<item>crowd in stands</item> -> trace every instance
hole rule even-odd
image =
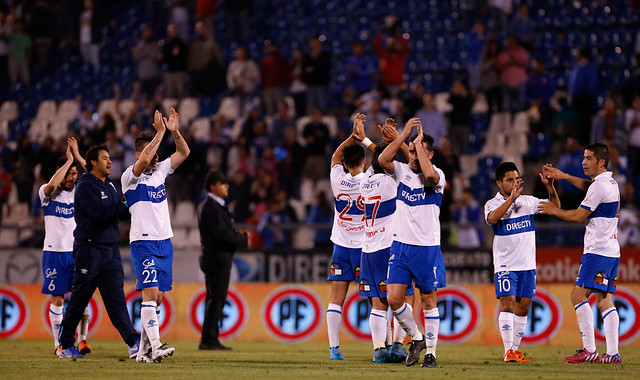
[[[375,142],[382,142],[377,126],[392,116],[400,129],[411,116],[420,117],[425,132],[435,137],[435,164],[444,170],[448,183],[442,207],[442,222],[477,223],[484,219],[478,207],[494,194],[493,171],[502,160],[514,160],[523,172],[547,161],[574,175],[581,175],[582,148],[595,141],[608,143],[612,158],[609,166],[622,188],[621,232],[630,244],[640,245],[638,226],[640,194],[640,11],[637,1],[593,1],[588,3],[541,0],[520,3],[508,0],[410,1],[342,0],[315,1],[223,0],[88,0],[82,1],[0,0],[0,165],[0,205],[8,216],[14,204],[26,204],[35,211],[34,189],[54,174],[56,158],[64,154],[66,136],[75,136],[82,151],[102,141],[110,148],[114,181],[135,159],[133,144],[138,132],[151,129],[153,112],[179,106],[183,133],[192,151],[188,159],[167,181],[170,204],[201,201],[204,174],[210,169],[221,169],[230,177],[230,199],[236,221],[256,224],[266,247],[290,246],[291,232],[268,227],[300,222],[328,223],[332,214],[328,173],[331,152],[351,133],[352,116],[359,112],[367,114],[366,134]],[[459,227],[450,240],[483,245],[483,238],[476,228]],[[564,208],[575,207],[583,195],[569,186],[558,184]],[[545,242],[558,245],[573,242],[564,236],[550,235]],[[315,232],[316,244],[328,241],[326,230]],[[544,195],[544,186],[532,182],[530,190]]]

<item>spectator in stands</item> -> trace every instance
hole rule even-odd
[[[527,74],[526,70],[528,63],[529,56],[526,50],[521,47],[514,35],[508,35],[505,39],[505,48],[498,56],[498,66],[500,70],[500,77],[504,96],[505,109],[513,115],[523,108],[523,86],[527,79]]]
[[[280,144],[278,144],[276,149],[280,149],[283,156],[278,163],[279,183],[285,190],[289,196],[299,198],[301,178],[303,174],[303,169],[305,165],[306,155],[306,151],[298,141],[297,136],[297,131],[295,125],[291,124],[284,128],[284,138]]]
[[[289,105],[287,101],[282,100],[278,104],[278,111],[271,121],[270,144],[275,147],[280,145],[285,142],[285,128],[289,126],[296,126],[296,120],[293,116]]]
[[[382,41],[382,35],[378,34],[374,40],[374,48],[379,58],[380,81],[385,90],[389,93],[390,97],[395,97],[399,95],[404,84],[404,74],[405,62],[409,52],[408,43],[401,34],[391,35],[386,35],[384,47]]]
[[[29,21],[28,29],[31,35],[31,40],[33,44],[34,59],[34,63],[39,66],[44,65],[48,59],[48,55],[56,35],[56,17],[47,0],[37,0],[35,4],[30,10],[27,20]]]
[[[551,121],[553,115],[553,111],[550,105],[550,99],[555,95],[555,85],[553,80],[546,71],[544,64],[539,58],[532,61],[532,70],[527,79],[525,86],[525,93],[526,99],[530,107],[527,111],[529,117],[531,130],[534,132],[542,132],[547,129]]]
[[[242,170],[246,175],[251,176],[255,175],[256,163],[256,149],[250,145],[246,136],[240,135],[237,140],[231,147],[228,154],[229,173],[235,173],[239,170]]]
[[[291,74],[292,78],[289,90],[294,100],[295,112],[296,117],[301,117],[307,113],[307,93],[308,87],[305,82],[304,65],[304,53],[302,49],[298,47],[293,50],[293,59],[290,66],[291,68]]]
[[[17,147],[13,154],[11,161],[13,164],[12,173],[14,182],[17,188],[18,202],[31,205],[32,199],[33,188],[35,180],[34,170],[36,163],[36,157],[32,148],[28,135],[22,135],[18,140]]]
[[[582,164],[584,153],[584,148],[577,139],[569,137],[565,140],[564,153],[561,155],[557,165],[557,168],[566,173],[575,177],[586,178],[583,169]],[[558,181],[557,184],[559,196],[564,209],[573,209],[579,207],[580,203],[584,197],[584,192],[574,186],[567,181]]]
[[[461,80],[454,80],[449,98],[448,103],[452,105],[452,110],[448,113],[450,124],[450,133],[454,154],[458,155],[462,155],[466,153],[469,139],[469,135],[471,127],[471,112],[474,102],[474,98],[468,89],[465,83]]]
[[[207,167],[211,170],[217,170],[222,172],[226,172],[226,165],[227,147],[220,143],[220,137],[218,128],[211,127],[209,132],[208,141],[203,144],[203,149],[206,159]]]
[[[355,120],[356,116],[360,113],[366,114],[367,117],[364,123],[365,131],[366,136],[367,136],[374,141],[378,142],[382,142],[382,135],[378,125],[384,125],[389,115],[385,112],[381,110],[380,101],[378,97],[371,97],[365,104],[352,114],[351,121]]]
[[[160,47],[154,37],[154,30],[150,27],[146,27],[143,32],[142,39],[136,46],[132,48],[133,58],[137,65],[137,71],[141,86],[141,93],[148,98],[152,98],[159,83],[160,83],[161,73],[159,63],[162,58]]]
[[[272,182],[272,176],[267,171],[257,168],[251,190],[252,202],[254,205],[252,217],[255,222],[259,221],[268,210],[267,201],[271,198],[274,193],[274,186]]]
[[[457,247],[465,249],[473,249],[478,248],[482,245],[483,237],[481,230],[476,227],[468,225],[483,222],[483,211],[479,203],[474,198],[472,188],[464,188],[463,195],[461,201],[452,205],[451,220],[457,224]]]
[[[216,13],[217,4],[217,0],[197,0],[196,9],[196,18],[203,21],[204,24],[210,35],[213,35],[215,29],[214,20]]]
[[[568,85],[568,91],[571,98],[573,106],[580,112],[581,118],[581,126],[578,137],[583,145],[587,143],[590,136],[591,120],[596,108],[596,102],[598,83],[598,76],[595,65],[590,61],[591,55],[589,48],[584,47],[577,50],[576,63],[571,72]]]
[[[346,87],[345,91],[353,97],[357,97],[372,90],[374,86],[373,79],[376,69],[375,64],[372,57],[365,55],[364,48],[364,44],[360,41],[356,41],[352,47],[352,55],[346,58],[344,62],[346,70],[345,76],[346,80]]]
[[[640,175],[640,95],[633,98],[632,107],[625,112],[625,127],[629,137],[628,140],[629,167],[631,168],[633,177],[636,178]]]
[[[529,5],[524,1],[518,4],[516,13],[515,13],[509,26],[509,32],[517,37],[521,44],[526,50],[531,51],[534,44],[532,44],[535,31],[535,22],[529,18]]]
[[[189,38],[190,21],[189,20],[189,12],[187,8],[185,0],[174,0],[171,8],[169,14],[169,23],[175,26],[177,30],[179,38],[183,41],[187,41]]]
[[[102,38],[102,25],[100,21],[100,17],[105,15],[100,15],[99,12],[94,12],[94,4],[93,0],[84,0],[84,9],[80,17],[80,50],[84,63],[92,64],[94,72],[98,72],[100,68],[99,45]]]
[[[19,81],[24,84],[28,85],[30,81],[29,63],[31,59],[31,38],[23,32],[24,23],[20,20],[15,20],[12,24],[12,30],[8,35],[8,45],[9,49],[8,58],[8,67],[9,77],[12,85],[15,85]]]
[[[500,47],[497,40],[494,39],[489,41],[484,47],[480,61],[481,71],[481,89],[485,94],[488,106],[488,113],[489,119],[493,112],[501,112],[503,108],[502,99],[502,94],[500,78],[500,71],[498,63],[498,57],[500,53]]]
[[[229,65],[226,79],[228,88],[234,95],[238,108],[240,116],[244,116],[247,111],[247,107],[252,100],[254,95],[256,84],[259,84],[260,77],[260,73],[255,62],[249,58],[246,49],[242,47],[237,47],[235,54],[235,59]]]
[[[477,18],[482,16],[478,14],[483,7],[481,3],[484,3],[484,1],[476,0],[459,0],[459,24],[461,29],[465,32],[469,30],[475,24]]]
[[[186,44],[181,38],[178,28],[173,24],[169,24],[167,28],[167,39],[164,44],[162,52],[163,61],[166,65],[165,80],[167,97],[180,99],[185,95],[187,62],[188,54],[188,48]]]
[[[630,70],[630,76],[628,80],[624,90],[625,96],[625,103],[630,104],[634,96],[640,96],[640,53],[636,53],[633,62],[632,66]],[[640,46],[640,38],[638,38],[637,42]],[[638,34],[640,37],[640,32]]]
[[[256,127],[258,123],[263,121],[263,119],[260,106],[256,102],[252,102],[247,104],[246,109],[247,113],[246,118],[242,124],[241,131],[241,135],[246,137],[249,145],[254,146],[254,140],[256,137]]]
[[[155,33],[159,35],[164,31],[167,24],[168,16],[168,11],[165,4],[168,2],[165,0],[146,0],[146,16],[150,26],[153,28]]]
[[[268,202],[268,211],[261,217],[256,229],[265,243],[265,248],[269,249],[287,247],[291,247],[291,232],[280,228],[286,226],[292,223],[284,208],[285,205],[275,197],[271,197]]]
[[[490,11],[490,20],[492,20],[494,33],[497,35],[501,35],[503,31],[507,26],[508,15],[512,13],[512,0],[488,0]]]
[[[451,138],[445,136],[440,138],[438,149],[434,151],[434,155],[431,161],[434,165],[442,170],[445,176],[446,181],[445,190],[442,197],[440,216],[441,222],[449,222],[451,219],[451,206],[455,197],[459,197],[459,191],[455,185],[463,183],[459,156],[454,154],[452,147],[452,143]],[[449,230],[442,230],[442,241],[446,242],[449,235]]]
[[[632,182],[625,182],[621,189],[621,201],[618,226],[618,237],[621,247],[626,246],[640,246],[640,215],[638,212],[638,200],[635,199],[634,194],[635,190]]]
[[[411,117],[416,114],[417,111],[423,107],[423,98],[425,94],[425,89],[423,85],[415,82],[410,85],[409,90],[404,97],[404,102],[407,109],[407,114]]]
[[[486,41],[485,24],[480,19],[474,23],[473,29],[465,34],[465,50],[467,54],[467,65],[468,81],[470,89],[474,93],[481,87],[482,72],[481,59]]]
[[[316,224],[322,224],[327,225],[332,223],[334,215],[334,207],[329,201],[327,195],[324,191],[320,190],[315,193],[315,201],[311,206],[306,221],[307,223]],[[315,247],[327,247],[331,246],[331,240],[330,242],[331,232],[329,229],[316,228],[314,234],[314,241]]]
[[[210,96],[225,86],[225,79],[224,70],[221,63],[222,61],[220,50],[213,38],[208,33],[205,25],[201,20],[195,23],[195,38],[189,43],[188,62],[187,66],[190,74],[191,84],[191,96]]]
[[[290,83],[291,76],[289,64],[288,60],[279,53],[278,46],[274,43],[270,43],[265,47],[266,54],[262,61],[261,74],[262,96],[263,105],[267,115],[271,116],[275,113],[284,98],[286,86]]]
[[[40,170],[39,179],[41,179],[48,182],[48,179],[52,178],[58,168],[57,165],[58,158],[60,157],[60,152],[56,151],[55,146],[55,142],[52,137],[47,135],[44,139],[40,148],[36,156],[36,163],[40,165]]]
[[[330,145],[330,137],[328,125],[324,123],[321,109],[316,108],[311,111],[311,121],[305,125],[303,129],[303,137],[306,143],[305,150],[307,156],[303,172],[304,176],[315,182],[326,177],[326,171],[327,151]]]
[[[105,137],[104,144],[109,148],[111,163],[111,169],[113,174],[112,179],[116,183],[120,184],[120,179],[121,173],[123,173],[126,167],[124,165],[124,149],[122,143],[113,130],[109,130],[105,132]]]
[[[226,10],[226,14],[228,29],[227,28],[228,34],[227,38],[230,40],[238,40],[245,42],[249,40],[250,29],[249,20],[253,0],[232,0],[230,1],[225,1],[220,5]]]
[[[304,55],[302,69],[304,81],[308,87],[307,92],[308,112],[314,108],[318,108],[323,112],[327,110],[329,99],[329,87],[331,80],[330,72],[331,68],[331,53],[323,49],[321,40],[319,36],[314,36],[309,39],[310,52]]]
[[[251,216],[251,179],[244,170],[238,170],[234,172],[231,182],[229,184],[229,205],[234,214],[235,220],[240,223],[245,223],[247,219]]]
[[[436,108],[434,95],[430,93],[426,93],[423,97],[423,108],[422,108],[416,112],[415,117],[419,118],[422,125],[424,133],[433,137],[434,141],[434,148],[438,149],[441,138],[447,135],[447,127],[445,118],[443,113],[437,110]]]
[[[576,139],[578,138],[581,121],[581,116],[578,110],[573,105],[569,104],[569,101],[565,95],[558,98],[558,105],[560,106],[560,110],[556,112],[552,120],[549,130],[556,141],[565,141],[569,138]]]
[[[11,173],[5,170],[4,161],[2,157],[0,157],[0,225],[2,224],[3,210],[4,205],[7,201],[11,192],[12,188],[12,184]]]
[[[604,103],[604,107],[594,116],[591,133],[590,143],[603,142],[610,148],[610,154],[612,146],[616,145],[619,147],[625,145],[626,141],[625,118],[624,114],[619,110],[617,108],[615,100],[611,97],[606,97]]]

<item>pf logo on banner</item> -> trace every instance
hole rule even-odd
[[[133,288],[125,293],[127,309],[132,322],[137,331],[141,332],[141,317],[140,317],[142,298],[142,293]],[[160,307],[160,311],[158,323],[159,323],[159,331],[162,336],[166,330],[167,331],[175,316],[174,313],[175,308],[172,299],[165,293]]]
[[[371,341],[371,333],[369,323],[369,317],[371,310],[370,303],[366,297],[360,297],[358,291],[354,291],[348,296],[344,304],[343,311],[343,321],[346,331],[355,339],[366,341]]]
[[[615,293],[613,293],[614,306],[616,307],[619,317],[619,341],[620,345],[624,345],[633,341],[640,334],[640,301],[637,295],[630,289],[618,286]],[[588,299],[595,318],[595,338],[601,342],[605,342],[604,329],[604,324],[602,316],[597,306],[595,294]]]
[[[438,291],[438,306],[440,317],[439,340],[445,343],[459,343],[468,340],[474,333],[481,319],[481,312],[478,302],[472,294],[463,288],[449,287]]]
[[[0,287],[0,338],[13,338],[19,336],[26,326],[29,315],[29,310],[24,297],[19,291],[10,287]]]
[[[102,317],[102,313],[97,301],[96,294],[90,300],[88,305],[87,305],[90,317],[88,331],[86,336],[91,336],[96,330],[100,322]],[[43,304],[42,311],[42,317],[43,323],[49,332],[51,332],[51,325],[49,315],[49,311],[51,303],[50,299],[46,299]],[[64,302],[64,310],[66,310],[69,295],[66,295]]]
[[[522,341],[523,344],[533,345],[537,345],[545,343],[551,340],[556,334],[562,324],[563,318],[562,309],[560,304],[556,297],[545,289],[538,287],[536,290],[536,295],[532,300],[530,308],[527,317],[527,323]],[[500,310],[500,303],[498,302],[495,317],[497,327]]]
[[[243,331],[248,320],[249,314],[249,310],[245,300],[241,293],[229,287],[225,304],[223,308],[220,324],[219,337],[222,339],[232,339]],[[191,326],[197,334],[201,333],[204,319],[206,300],[206,289],[203,288],[195,294],[190,302],[188,310],[188,319]]]
[[[306,341],[314,335],[320,327],[321,315],[321,310],[319,298],[312,290],[304,286],[298,285],[280,287],[268,295],[262,307],[261,314],[262,321],[269,334],[279,340],[290,343]]]

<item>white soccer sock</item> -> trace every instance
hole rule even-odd
[[[139,347],[137,354],[137,356],[140,356],[146,354],[147,350],[145,350],[145,347],[149,340],[147,336],[145,328],[141,328],[141,333]]]
[[[386,312],[381,310],[372,309],[369,318],[369,322],[372,338],[374,349],[386,347],[386,341],[387,321]]]
[[[393,342],[398,342],[402,344],[404,343],[404,340],[407,334],[400,324],[397,318],[396,319],[394,316],[395,320],[393,331]],[[413,309],[411,305],[407,304],[406,304],[411,313],[412,315],[413,313]]]
[[[514,351],[518,350],[520,344],[525,332],[527,321],[527,316],[522,316],[514,315],[513,332],[513,349]]]
[[[387,316],[386,321],[386,339],[385,344],[386,346],[390,346],[392,344],[393,340],[393,331],[391,325],[391,321]],[[386,310],[385,312],[385,315],[387,315]]]
[[[54,347],[56,348],[60,345],[59,341],[59,337],[60,327],[63,317],[63,306],[56,306],[51,303],[49,311],[49,316],[51,327],[52,334],[54,339]]]
[[[88,307],[86,307],[83,316],[81,320],[80,325],[78,337],[78,341],[80,342],[86,340],[87,338],[88,329],[90,321],[90,316]]]
[[[514,314],[511,312],[500,311],[499,316],[499,328],[503,342],[505,353],[512,348],[514,340]]]
[[[612,307],[602,312],[604,324],[604,330],[608,355],[614,355],[619,353],[618,349],[619,329],[619,316],[616,307]]]
[[[157,305],[155,301],[147,301],[141,303],[141,312],[140,314],[142,327],[144,328],[149,339],[152,347],[154,350],[161,345],[159,331],[159,324],[157,318],[156,309]]]
[[[574,307],[576,311],[578,323],[583,343],[583,347],[588,350],[586,351],[592,352],[596,351],[595,337],[594,326],[594,320],[591,307],[590,308],[589,302],[585,301]]]
[[[412,339],[417,341],[423,339],[423,335],[418,329],[415,321],[413,315],[412,309],[409,305],[405,303],[400,309],[392,311],[397,321]]]
[[[327,316],[326,314],[327,322],[328,337],[329,339],[330,347],[335,347],[339,346],[339,332],[342,319],[342,306],[333,303],[329,303],[327,310]]]
[[[427,354],[432,354],[436,357],[436,349],[438,338],[440,320],[438,307],[430,310],[425,310],[423,311],[425,319],[425,332],[426,338]]]

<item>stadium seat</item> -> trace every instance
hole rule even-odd
[[[117,114],[116,109],[116,104],[115,99],[107,99],[100,101],[98,108],[98,112],[101,118],[105,113],[110,113],[111,115],[115,115]]]
[[[193,202],[189,201],[179,201],[176,206],[174,213],[172,216],[172,221],[175,225],[180,226],[194,226],[196,223],[196,211]]]
[[[515,116],[514,118],[512,132],[521,132],[528,133],[530,129],[529,124],[529,120],[526,113],[524,112],[518,112]]]
[[[5,248],[15,248],[18,243],[18,230],[16,229],[0,228],[0,247]],[[3,221],[3,224],[9,224],[9,221]]]
[[[180,117],[181,122],[185,125],[187,124],[194,118],[199,114],[199,104],[198,99],[194,98],[185,98],[180,101],[178,110]]]
[[[189,247],[190,244],[187,229],[183,227],[174,227],[173,230],[174,235],[171,241],[175,248],[185,248]]]
[[[73,120],[78,116],[79,110],[79,103],[75,100],[64,100],[60,105],[55,119],[61,121],[69,122]]]
[[[29,138],[32,142],[41,143],[48,134],[48,128],[49,122],[45,120],[38,120],[36,119],[31,122],[28,130],[28,134]]]
[[[57,110],[57,105],[55,101],[51,100],[46,100],[41,102],[40,102],[37,113],[35,119],[40,120],[51,122],[56,118]]]
[[[124,115],[128,115],[135,106],[136,106],[134,102],[130,99],[127,99],[119,101],[118,105],[118,109],[120,113]]]
[[[49,135],[56,141],[65,137],[68,135],[68,124],[66,121],[62,121],[58,120],[60,121],[55,121],[50,125],[49,130]]]
[[[223,114],[228,120],[235,120],[239,117],[239,113],[238,106],[234,98],[230,97],[226,97],[221,100],[220,105],[218,112],[219,114]]]
[[[210,119],[206,117],[200,117],[202,118],[193,119],[191,122],[191,126],[190,130],[193,138],[198,141],[207,141],[209,137],[211,125]]]
[[[490,120],[489,129],[489,134],[500,133],[506,133],[509,129],[511,125],[511,115],[505,111],[500,113],[493,113]]]
[[[449,112],[453,109],[452,105],[448,103],[448,101],[450,94],[447,92],[440,92],[436,94],[434,98],[435,102],[436,110],[440,112],[445,113]]]

